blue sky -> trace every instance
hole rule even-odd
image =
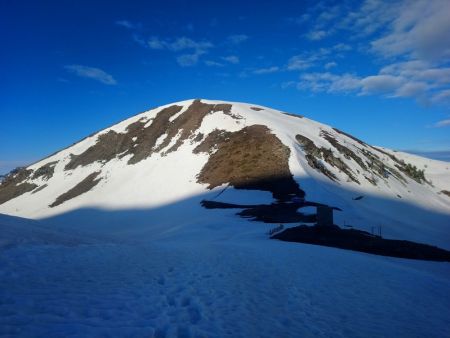
[[[197,1],[4,1],[0,6],[1,67],[0,126],[0,173],[43,157],[70,144],[91,133],[151,107],[189,98],[207,98],[254,103],[300,114],[346,131],[373,144],[396,149],[426,151],[449,151],[450,145],[450,2],[446,0],[389,1],[366,0],[362,1]]]

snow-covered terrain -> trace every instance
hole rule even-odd
[[[307,200],[326,204],[343,209],[335,214],[335,223],[365,230],[381,225],[385,237],[412,240],[450,249],[450,195],[450,164],[369,145],[327,125],[267,108],[248,104],[205,100],[188,100],[149,110],[99,132],[6,178],[0,186],[0,223],[2,234],[0,245],[0,336],[11,337],[300,337],[450,337],[450,264],[389,258],[331,248],[269,240],[266,233],[273,225],[249,221],[236,215],[233,209],[204,209],[199,203],[204,199],[241,204],[267,204],[294,191],[304,191]],[[266,182],[282,177],[287,191],[279,191]],[[246,149],[262,149],[262,154],[246,153]],[[220,154],[225,150],[230,151],[228,163]],[[259,174],[264,175],[262,183],[254,178]]]

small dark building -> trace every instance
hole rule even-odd
[[[333,208],[332,208],[328,206],[317,206],[317,225],[320,226],[332,226],[334,225],[333,216]]]

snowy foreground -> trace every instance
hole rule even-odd
[[[269,240],[264,233],[270,226],[238,220],[227,231],[215,226],[205,227],[201,238],[196,231],[171,229],[178,234],[154,240],[123,236],[106,238],[102,235],[72,235],[51,231],[36,222],[0,216],[1,233],[8,229],[0,250],[0,337],[450,337],[450,264],[390,258],[330,248]]]

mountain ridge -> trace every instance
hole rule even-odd
[[[370,205],[370,199],[358,201],[358,208],[349,196],[380,196],[387,199],[399,199],[414,206],[419,205],[450,216],[449,197],[444,193],[450,185],[449,164],[369,145],[347,133],[299,115],[290,114],[253,104],[197,99],[173,103],[145,111],[93,134],[66,148],[8,176],[0,186],[0,212],[23,217],[44,218],[82,208],[95,207],[110,209],[150,208],[213,190],[219,191],[227,187],[239,194],[242,189],[258,192],[275,202],[288,200],[296,195],[338,207],[344,211],[338,218],[367,228],[372,216],[381,214],[384,206]],[[410,220],[389,209],[380,221],[401,227],[406,224],[416,229],[421,221],[434,224],[435,220]],[[436,226],[441,232],[448,228],[441,219]]]

